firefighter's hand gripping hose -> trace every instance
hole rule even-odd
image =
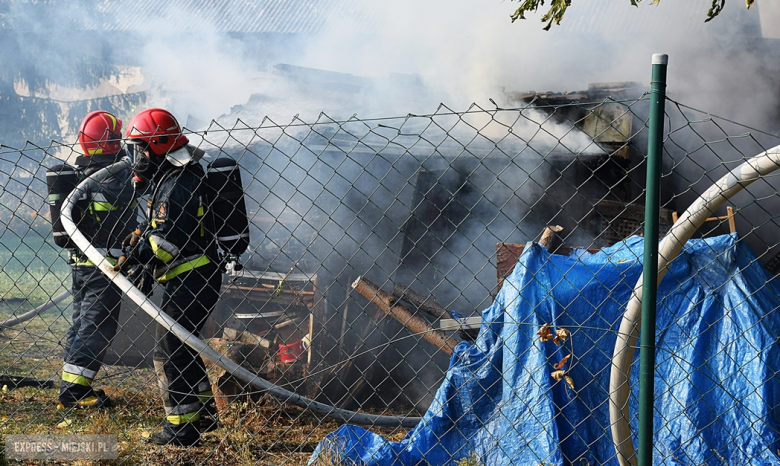
[[[265,380],[217,352],[196,336],[186,330],[151,301],[111,264],[86,238],[77,228],[72,219],[72,211],[76,200],[92,186],[102,180],[131,166],[130,159],[126,158],[95,173],[80,183],[65,200],[61,212],[62,223],[67,233],[76,246],[127,296],[137,304],[159,324],[174,334],[186,344],[234,376],[259,390],[266,391],[284,403],[290,403],[303,408],[315,414],[332,418],[359,425],[397,427],[412,427],[419,423],[420,417],[383,416],[360,413],[338,408],[306,398],[277,386]]]
[[[679,218],[661,242],[658,251],[658,281],[659,285],[670,264],[699,227],[723,205],[727,200],[759,178],[768,174],[780,167],[780,145],[753,157],[717,181],[694,202]],[[632,363],[640,328],[643,279],[641,275],[636,284],[631,298],[623,315],[613,355],[610,379],[610,423],[613,440],[620,466],[636,465],[637,461],[629,421],[630,417],[628,401],[630,390],[629,383]]]
[[[135,248],[138,244],[141,238],[142,233],[140,228],[138,228],[127,235],[121,244],[123,252],[130,248]],[[122,254],[117,261],[113,268],[114,271],[123,271],[133,264],[131,262],[131,256],[127,254]]]

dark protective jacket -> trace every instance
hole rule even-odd
[[[154,276],[160,283],[165,283],[161,309],[187,330],[197,335],[218,301],[222,277],[218,265],[217,250],[213,227],[207,224],[211,216],[207,215],[204,194],[205,172],[196,158],[178,169],[165,161],[154,177],[154,190],[147,206],[148,225],[142,229],[143,237],[134,253],[136,259],[144,263],[154,265]],[[199,354],[163,326],[157,325],[157,343],[154,360],[163,389],[163,397],[167,422],[177,425],[198,421],[201,407],[201,397],[210,392],[210,385],[203,361]]]
[[[79,229],[93,246],[108,253],[109,258],[118,258],[121,254],[121,242],[137,223],[136,210],[136,203],[130,181],[132,177],[132,172],[129,168],[107,178],[91,188],[81,210],[81,217],[76,222]],[[104,159],[99,156],[78,157],[76,164],[84,177],[88,176],[127,155],[124,150],[116,156]],[[93,265],[90,261],[81,255],[77,260],[76,265]]]
[[[75,402],[92,394],[92,382],[100,368],[104,354],[116,332],[121,304],[121,291],[112,283],[83,254],[75,253],[72,272],[73,312],[72,323],[66,335],[64,364],[59,398],[61,402]],[[137,223],[135,203],[131,183],[132,171],[127,169],[105,179],[94,187],[77,203],[78,211],[74,208],[74,219],[79,229],[96,249],[105,250],[117,258],[121,252],[121,242]],[[77,157],[76,164],[84,178],[126,156],[124,151],[116,155],[98,155]],[[108,256],[110,262],[116,261]]]
[[[212,228],[207,222],[205,197],[202,195],[205,173],[199,162],[193,161],[183,167],[177,168],[170,166],[166,168],[157,182],[152,196],[147,205],[148,228],[144,235],[145,240],[140,243],[136,255],[141,262],[154,265],[154,276],[159,282],[164,283],[178,275],[193,269],[211,264],[216,266],[218,262],[217,250]]]

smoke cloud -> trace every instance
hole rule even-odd
[[[739,1],[730,1],[718,19],[703,24],[710,0],[643,2],[636,8],[627,0],[575,0],[561,25],[543,32],[539,14],[512,24],[508,18],[518,3],[481,0],[360,2],[356,0],[319,2],[316,8],[285,17],[292,10],[267,8],[257,19],[270,27],[266,32],[232,30],[230,24],[243,24],[242,5],[222,14],[208,3],[157,2],[152,9],[140,9],[137,1],[98,2],[84,0],[75,8],[64,2],[5,2],[14,21],[17,52],[28,65],[3,78],[44,97],[54,83],[73,87],[98,86],[101,80],[121,80],[122,70],[135,69],[133,88],[146,90],[146,106],[168,107],[190,130],[233,126],[239,117],[244,125],[257,126],[267,117],[278,124],[392,116],[435,113],[441,104],[461,112],[474,103],[483,108],[518,106],[505,93],[515,91],[579,91],[596,82],[634,81],[649,85],[651,54],[669,54],[668,94],[674,99],[767,130],[777,122],[778,52],[761,38],[760,5],[746,12]],[[230,152],[253,179],[247,186],[250,208],[258,218],[270,219],[271,227],[252,231],[258,268],[284,258],[283,271],[297,263],[323,275],[334,274],[330,305],[337,316],[348,298],[351,279],[364,274],[381,284],[393,277],[419,279],[418,288],[467,316],[486,307],[496,277],[490,263],[495,242],[531,240],[545,224],[539,217],[523,217],[545,193],[549,179],[559,175],[544,157],[560,141],[569,153],[595,154],[600,151],[582,133],[547,123],[548,138],[536,138],[520,161],[490,170],[475,157],[455,160],[458,151],[430,156],[433,148],[418,143],[413,151],[385,150],[380,158],[366,145],[354,154],[344,155],[359,143],[345,135],[322,154],[302,149],[301,138],[308,137],[309,147],[325,146],[340,128],[331,124],[316,135],[273,129],[231,135],[252,152]],[[409,227],[416,193],[422,183],[451,200],[439,234],[445,252],[398,271],[404,239],[398,232]],[[481,114],[468,120],[483,135],[503,134],[511,124],[519,138],[506,143],[507,154],[521,152],[524,129],[531,135],[539,126],[518,126],[500,116],[492,123]],[[441,374],[418,366],[395,369],[399,378],[428,378],[416,400],[424,407]],[[385,140],[364,127],[353,131],[360,138],[371,136],[377,148],[399,132],[388,128]],[[231,141],[210,131],[205,149],[218,149]],[[356,319],[364,304],[350,305],[351,325],[360,328],[370,324]],[[453,145],[477,137],[465,128],[453,131]],[[486,156],[497,148],[476,145],[473,155]],[[413,120],[397,125],[413,136],[417,129]],[[559,205],[539,204],[537,210],[552,210]],[[72,125],[62,137],[75,139]],[[556,191],[565,200],[570,186]],[[451,218],[464,222],[452,229]],[[78,65],[85,54],[89,66]]]
[[[539,13],[512,24],[508,18],[518,3],[468,0],[417,2],[406,0],[390,2],[326,1],[311,9],[295,8],[295,1],[283,7],[228,5],[221,10],[204,2],[159,2],[152,4],[130,0],[107,2],[83,0],[77,3],[12,1],[4,4],[6,36],[13,38],[15,60],[4,57],[4,82],[22,83],[38,93],[48,85],[95,86],[106,72],[118,78],[124,68],[140,66],[149,94],[147,105],[164,106],[199,126],[249,102],[251,96],[264,96],[256,117],[268,116],[282,123],[297,115],[308,122],[323,112],[335,118],[433,113],[441,102],[457,110],[474,103],[490,108],[490,99],[507,106],[503,91],[582,90],[591,82],[637,81],[648,85],[652,53],[668,53],[669,57],[669,94],[706,110],[766,128],[777,119],[778,53],[769,41],[761,40],[760,4],[747,11],[740,2],[731,1],[717,19],[704,23],[710,0],[643,2],[636,8],[627,1],[582,0],[574,1],[561,24],[543,32]],[[313,84],[274,68],[279,63],[351,75],[350,92]]]
[[[777,118],[778,59],[770,41],[761,40],[760,4],[748,11],[737,1],[730,2],[718,18],[704,24],[710,0],[644,2],[635,8],[627,1],[575,0],[560,25],[543,32],[539,13],[512,24],[508,18],[518,3],[477,0],[415,2],[410,0],[390,2],[326,1],[311,9],[295,8],[294,1],[284,7],[228,5],[221,9],[196,2],[159,2],[152,5],[126,0],[107,3],[83,0],[74,7],[56,2],[7,2],[6,30],[12,32],[19,70],[5,66],[5,81],[20,81],[38,91],[48,83],[75,86],[95,85],[102,75],[112,72],[118,78],[122,69],[139,66],[149,93],[148,105],[168,107],[184,121],[191,117],[193,126],[203,126],[222,115],[230,116],[232,107],[246,105],[252,96],[263,96],[253,114],[258,120],[267,115],[277,122],[289,122],[295,114],[310,122],[321,112],[336,118],[432,113],[441,103],[460,110],[473,103],[486,107],[515,104],[504,99],[503,91],[580,91],[593,82],[637,81],[648,85],[652,53],[669,53],[669,93],[693,105],[765,128]],[[306,72],[297,77],[274,67],[281,63],[337,73],[343,88],[313,84]]]

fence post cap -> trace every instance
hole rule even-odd
[[[655,65],[657,64],[662,65],[667,65],[668,61],[668,55],[666,54],[653,54],[652,59],[652,64]]]

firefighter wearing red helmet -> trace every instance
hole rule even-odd
[[[129,123],[125,136],[128,147],[134,154],[134,173],[154,184],[147,211],[147,220],[127,242],[126,254],[131,260],[144,264],[164,287],[162,309],[191,333],[198,334],[218,301],[222,278],[212,228],[203,227],[206,222],[203,187],[205,173],[199,161],[204,153],[190,145],[176,118],[167,109],[151,108],[138,113]],[[215,427],[213,395],[203,361],[200,355],[158,324],[154,363],[160,382],[166,415],[162,431],[152,435],[151,440],[158,444],[192,445],[199,440],[201,431]]]
[[[86,156],[101,155],[107,155],[113,158],[121,152],[122,128],[122,122],[109,112],[99,110],[91,112],[85,117],[80,126],[78,134],[78,140],[83,152]]]
[[[121,291],[102,274],[88,258],[79,251],[71,250],[73,309],[72,323],[66,335],[64,364],[58,405],[59,409],[72,408],[95,408],[109,406],[109,400],[103,391],[92,389],[92,382],[100,368],[104,354],[116,333],[121,302]],[[117,261],[109,256],[120,257],[122,240],[136,222],[134,195],[130,182],[133,173],[128,169],[107,178],[89,192],[86,199],[78,202],[82,208],[74,211],[74,219],[79,229],[97,249],[105,249],[110,261]],[[80,125],[78,139],[83,155],[76,159],[77,173],[82,179],[126,156],[121,140],[122,122],[109,112],[100,110],[89,113]]]

